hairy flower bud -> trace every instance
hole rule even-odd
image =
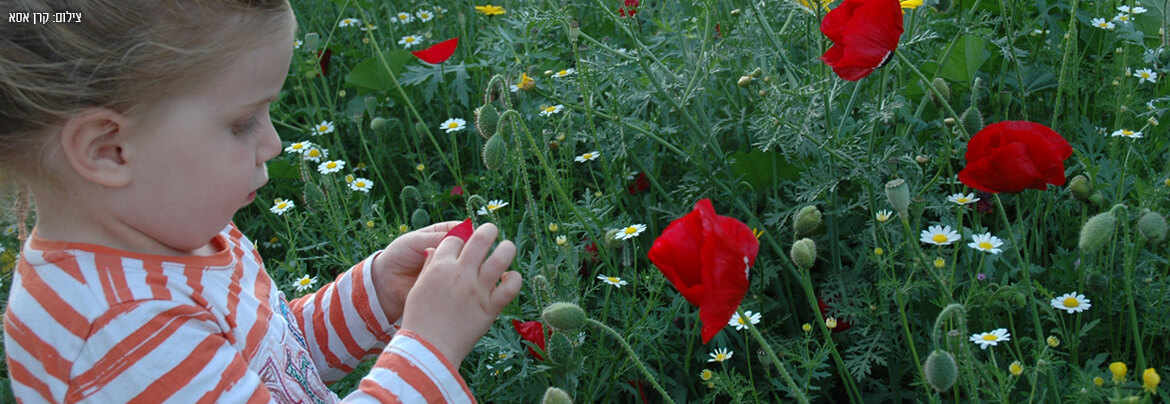
[[[505,162],[507,155],[507,145],[500,134],[495,134],[488,139],[484,146],[482,153],[482,157],[485,167],[491,170],[495,170],[501,167]]]
[[[1112,211],[1108,211],[1096,215],[1090,218],[1083,226],[1080,233],[1079,244],[1079,248],[1087,252],[1092,252],[1098,250],[1111,240],[1117,220]]]
[[[426,226],[430,223],[430,214],[425,210],[421,208],[415,210],[412,214],[411,219],[411,226],[417,229],[422,228]]]
[[[485,139],[489,139],[496,132],[499,119],[499,114],[497,110],[492,104],[488,103],[481,106],[475,110],[476,128],[479,134]]]
[[[1167,228],[1166,220],[1161,214],[1151,211],[1142,215],[1139,220],[1137,225],[1139,233],[1148,241],[1154,242],[1158,242],[1164,239],[1166,234]]]
[[[568,337],[562,332],[556,332],[551,335],[548,340],[547,349],[549,360],[555,364],[560,365],[566,365],[572,362],[573,352],[572,344]]]
[[[923,369],[927,383],[933,387],[936,391],[941,392],[949,390],[958,378],[958,369],[956,361],[953,355],[946,351],[936,349],[926,359]]]
[[[552,304],[545,308],[542,314],[543,321],[553,327],[560,330],[571,331],[584,327],[587,323],[588,318],[584,310],[575,304],[564,302],[558,302]]]
[[[400,192],[400,199],[403,205],[421,204],[422,199],[420,194],[417,188],[411,185],[407,185],[402,188]]]
[[[793,262],[797,267],[803,270],[809,270],[815,263],[817,254],[815,242],[808,238],[804,238],[794,243],[791,248],[790,255]]]
[[[370,125],[370,129],[375,131],[384,129],[387,125],[387,119],[380,117],[376,117],[371,120]]]
[[[794,228],[797,236],[805,236],[814,232],[822,224],[822,214],[815,205],[809,205],[800,209],[794,218]]]
[[[573,404],[573,400],[568,393],[561,389],[556,387],[549,387],[546,391],[541,402],[543,404]]]
[[[1073,196],[1079,201],[1084,202],[1088,202],[1092,192],[1092,186],[1088,178],[1082,174],[1076,176],[1069,181],[1068,187]]]
[[[970,106],[965,112],[960,115],[960,122],[967,133],[972,135],[979,132],[984,126],[984,121],[980,111],[973,106]]]

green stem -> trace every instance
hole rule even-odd
[[[926,77],[919,69],[900,52],[894,52],[902,66],[906,67],[910,70],[921,80],[922,84],[926,89],[934,94],[941,102],[948,114],[959,123],[960,119],[958,114],[952,108],[944,95],[935,88],[931,80]],[[962,139],[969,139],[971,135],[966,132],[965,126],[959,124],[954,125],[962,135]]]
[[[593,325],[607,332],[618,341],[634,363],[642,373],[646,376],[647,380],[662,396],[665,402],[673,404],[675,403],[666,391],[657,381],[655,376],[651,374],[639,358],[636,353],[624,338],[616,331],[602,323],[592,319],[588,319],[589,324]]]
[[[756,341],[762,346],[771,362],[775,365],[784,381],[800,403],[807,404],[808,400],[793,380],[784,365],[777,356],[769,343],[763,337],[755,326],[751,324],[750,318],[745,315],[741,308],[737,308],[737,312],[741,321],[745,324]]]

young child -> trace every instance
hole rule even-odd
[[[267,182],[266,163],[283,149],[267,112],[285,81],[293,50],[295,20],[287,0],[0,0],[0,10],[11,12],[78,12],[82,22],[38,24],[0,23],[0,173],[32,194],[37,223],[24,245],[13,279],[4,325],[7,360],[15,395],[23,402],[145,402],[318,403],[339,401],[325,386],[352,371],[363,359],[377,357],[376,365],[345,402],[475,402],[456,368],[522,286],[519,273],[506,271],[515,256],[515,245],[504,240],[489,254],[498,232],[491,223],[478,228],[467,242],[445,235],[457,222],[442,223],[401,236],[313,294],[288,302],[266,272],[256,247],[230,221],[236,210],[254,201],[256,190]]]

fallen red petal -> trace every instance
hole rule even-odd
[[[449,59],[453,54],[457,47],[458,42],[458,38],[454,38],[440,42],[425,49],[410,52],[422,61],[433,64],[439,64]]]

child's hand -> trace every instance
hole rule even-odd
[[[372,281],[380,304],[388,320],[393,322],[400,318],[409,292],[414,285],[425,260],[424,253],[427,249],[432,249],[438,246],[443,237],[453,228],[461,222],[458,221],[446,221],[407,233],[397,238],[376,257],[371,265],[372,271]]]
[[[509,302],[519,293],[522,283],[521,275],[514,271],[505,272],[512,262],[516,252],[514,244],[509,241],[502,241],[488,258],[488,251],[497,237],[498,229],[494,224],[487,223],[475,231],[467,243],[455,237],[444,238],[437,248],[429,252],[425,267],[407,298],[403,318],[403,328],[412,330],[436,347],[454,366],[458,366]]]

